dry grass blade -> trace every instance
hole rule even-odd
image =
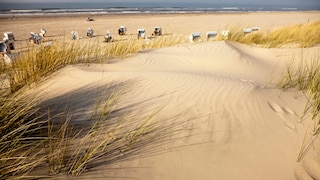
[[[50,110],[48,110],[48,134],[45,136],[48,137],[47,141],[45,142],[45,146],[47,157],[47,161],[49,168],[49,172],[52,173],[58,173],[62,171],[66,164],[65,164],[67,157],[68,144],[71,139],[72,135],[71,136],[72,130],[69,126],[70,120],[69,116],[62,124],[54,124],[54,123],[50,121]]]

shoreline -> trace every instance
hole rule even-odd
[[[142,17],[151,16],[179,16],[200,15],[220,15],[251,14],[266,14],[264,13],[273,14],[281,14],[286,13],[284,14],[299,13],[320,13],[320,10],[308,10],[304,11],[228,11],[198,12],[189,12],[183,13],[185,12],[178,13],[180,12],[168,13],[164,12],[162,13],[158,12],[142,13],[89,13],[91,12],[85,13],[60,13],[54,14],[56,13],[48,14],[30,14],[26,15],[20,14],[0,14],[0,21],[1,19],[5,19],[30,18],[46,18],[67,17],[93,17],[112,16],[110,17],[119,16],[123,17],[126,16],[144,16]]]

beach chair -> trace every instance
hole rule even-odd
[[[138,39],[142,38],[146,39],[146,33],[145,29],[138,29]]]
[[[87,33],[87,37],[94,37],[94,33],[93,29],[89,28],[88,27]]]
[[[71,35],[72,40],[76,40],[79,39],[77,31],[73,31],[72,30]]]
[[[125,35],[127,30],[128,29],[124,26],[120,26],[120,28],[118,30],[118,34],[121,35]]]
[[[217,31],[211,31],[207,32],[206,36],[207,34],[207,40],[214,39],[217,35],[218,34]]]
[[[250,28],[245,28],[243,29],[244,35],[251,34],[249,33],[255,32],[260,30],[260,28],[258,27],[254,27]]]
[[[108,31],[107,30],[105,37],[104,38],[104,42],[112,42],[113,41],[112,34]]]
[[[3,58],[4,63],[10,65],[12,62],[11,58],[9,57],[11,56],[6,55],[9,53],[10,55],[10,50],[7,49],[7,46],[5,42],[3,41],[1,41],[0,44],[0,53]]]
[[[34,32],[30,32],[29,42],[30,40],[30,42],[34,42],[36,34]]]
[[[3,41],[1,41],[0,44],[0,54],[3,54],[7,53],[7,47],[5,42]]]
[[[155,26],[154,31],[152,35],[159,36],[163,35],[162,34],[162,28],[160,27],[156,27]]]
[[[42,37],[44,37],[47,31],[43,28],[41,28],[40,31],[39,35]]]
[[[30,36],[29,41],[32,42],[36,44],[40,44],[42,41],[42,36],[40,36],[40,35],[33,32],[30,32]]]
[[[231,32],[228,30],[223,30],[221,31],[221,35],[222,35],[224,40],[226,40],[231,36]]]
[[[14,49],[14,44],[15,38],[13,33],[11,32],[5,32],[4,34],[5,38],[4,36],[3,41],[4,41],[6,45],[8,50],[11,51],[9,50],[14,50],[15,48]]]
[[[94,19],[90,17],[89,18],[88,16],[87,21],[94,21]]]
[[[199,32],[195,32],[191,34],[190,37],[190,42],[194,42],[201,41],[201,33]]]
[[[253,30],[253,28],[245,28],[243,29],[244,35],[250,34]]]

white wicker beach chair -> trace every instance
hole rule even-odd
[[[245,28],[243,29],[244,35],[251,34],[249,33],[255,32],[260,30],[260,28],[258,27],[254,27],[250,28]]]
[[[0,54],[3,54],[7,53],[7,47],[5,42],[3,41],[1,41],[0,44]]]
[[[251,28],[245,28],[243,29],[244,35],[246,35],[252,32],[254,30]]]
[[[71,36],[72,40],[78,40],[79,39],[77,31],[71,31]]]
[[[191,34],[189,38],[190,40],[190,42],[196,42],[201,41],[201,33],[199,32],[195,32]]]
[[[87,37],[94,37],[94,32],[92,28],[88,28],[87,33]]]
[[[88,16],[87,21],[94,21],[94,19],[90,17],[89,18]]]
[[[121,35],[125,35],[127,31],[127,28],[124,26],[120,26],[120,28],[118,30],[118,34]]]
[[[11,32],[5,32],[4,35],[3,41],[4,41],[7,47],[7,51],[13,50],[15,49],[14,44],[15,38],[13,33]]]
[[[107,31],[105,37],[104,38],[104,42],[112,42],[113,40],[113,38],[111,32]]]
[[[11,56],[10,50],[6,48],[8,47],[7,46],[5,42],[3,41],[1,41],[0,44],[0,53],[3,59],[3,62],[8,65],[10,65],[12,62],[12,60],[10,56],[8,56],[8,52]]]
[[[208,32],[207,33],[207,40],[213,39],[217,36],[218,32],[216,31],[210,31]]]
[[[162,34],[162,28],[160,27],[156,27],[155,26],[154,31],[152,35],[159,36],[163,35]]]
[[[146,33],[145,29],[138,29],[138,39],[139,39],[141,38],[146,39]]]
[[[47,31],[43,28],[41,28],[40,31],[39,35],[42,37],[44,37]]]

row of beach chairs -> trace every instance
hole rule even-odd
[[[190,41],[192,42],[201,41],[201,33],[199,32],[195,32],[191,34],[190,37]],[[206,34],[207,41],[208,40],[210,40],[215,38],[218,34],[218,32],[216,31],[208,31]],[[225,38],[223,39],[228,39],[228,38],[230,35],[231,34],[229,30],[223,30],[221,33],[221,35]]]
[[[11,55],[11,50],[15,50],[14,44],[15,38],[13,33],[11,32],[5,32],[4,35],[3,41],[0,41],[0,53],[3,57],[6,63],[9,64],[11,63],[11,58],[7,55]],[[39,33],[30,32],[29,42],[32,42],[36,44],[41,44],[45,35],[48,32],[43,28],[41,28]],[[112,34],[108,31],[107,32],[104,38],[105,43],[106,42],[112,42],[113,40]],[[141,38],[146,38],[146,33],[145,29],[138,29],[138,39]],[[121,26],[118,30],[119,35],[126,35],[127,31],[127,29],[125,26]],[[161,27],[155,27],[154,33],[152,35],[158,36],[162,35],[162,31]],[[87,33],[87,37],[94,37],[94,32],[92,28],[88,28]],[[71,34],[73,40],[79,39],[78,33],[76,31],[72,31]]]
[[[3,41],[0,41],[0,53],[4,56],[11,53],[12,52],[10,51],[15,49],[14,44],[15,38],[13,33],[11,32],[5,32],[4,35]],[[39,33],[30,32],[30,36],[29,41],[34,43],[37,44],[41,44],[45,35],[47,31],[43,28],[41,28]],[[190,41],[193,42],[201,41],[201,33],[199,32],[195,32],[190,35]],[[207,40],[214,39],[218,35],[218,31],[207,31],[206,36]],[[252,28],[247,28],[243,29],[244,36],[245,35],[246,35],[259,30],[261,29],[257,27],[250,27]],[[145,39],[147,38],[145,29],[138,29],[137,35],[139,40],[141,38]],[[113,42],[113,37],[111,33],[112,32],[107,31],[104,38],[104,42]],[[118,30],[118,34],[121,36],[126,35],[128,29],[124,26],[120,26]],[[162,34],[162,28],[160,27],[155,27],[152,36],[161,36]],[[224,39],[228,39],[232,33],[228,30],[223,30],[222,29],[221,34]],[[87,33],[87,37],[94,37],[94,32],[92,28],[88,28]],[[72,31],[71,36],[73,40],[79,39],[78,33],[76,31]]]
[[[12,56],[11,51],[15,49],[15,38],[13,33],[11,32],[5,32],[4,35],[3,41],[0,41],[0,53],[3,57],[5,62],[8,64],[12,63],[11,62],[11,58],[8,56]],[[30,32],[30,34],[29,41],[35,43],[35,44],[39,44],[42,43],[42,40],[46,33],[46,30],[43,28],[41,28],[39,33]]]
[[[146,31],[145,29],[138,29],[137,35],[139,40],[141,38],[145,39],[147,38]],[[111,42],[113,41],[113,37],[110,31],[107,31],[105,35],[104,40],[106,42]],[[162,34],[162,28],[160,27],[155,27],[153,32],[152,35],[153,36],[161,36]],[[127,34],[127,28],[124,26],[120,26],[120,28],[118,30],[118,35],[122,36]],[[79,39],[79,35],[78,35],[77,31],[72,31],[71,34],[71,39],[74,40],[75,40]],[[87,37],[94,37],[94,30],[92,28],[88,28],[87,33],[86,32]]]
[[[195,32],[190,35],[190,41],[193,42],[201,40],[201,33],[199,32]],[[207,40],[214,39],[218,34],[218,32],[216,31],[208,31],[206,34],[206,36]],[[259,28],[257,27],[253,27],[251,28],[247,28],[243,29],[244,36],[255,31],[259,31]],[[160,27],[155,27],[153,32],[152,35],[153,36],[161,36],[162,34],[162,28]],[[139,39],[141,38],[146,39],[146,30],[144,29],[138,29],[138,33],[137,34]],[[222,37],[226,40],[230,37],[231,33],[229,30],[222,30],[221,33]],[[106,42],[112,42],[113,40],[112,34],[108,31],[107,32],[104,38],[105,43]],[[118,33],[120,36],[125,35],[126,35],[127,29],[125,26],[120,26],[119,30],[118,28]],[[89,28],[88,27],[87,36],[88,37],[94,37],[94,33],[93,29]],[[73,41],[74,40],[79,39],[78,34],[76,31],[72,31],[71,33]]]
[[[153,32],[152,35],[153,36],[161,36],[162,34],[162,28],[160,27],[155,27]],[[137,32],[138,38],[138,39],[140,38],[144,38],[145,40],[146,36],[146,30],[141,28],[142,29],[138,29],[138,34]],[[127,28],[124,26],[120,26],[120,28],[118,30],[118,34],[121,35],[126,35]]]
[[[195,32],[190,35],[190,41],[192,42],[201,41],[201,33],[199,32]],[[208,40],[213,39],[218,35],[218,31],[208,31],[206,34],[207,41]],[[244,35],[246,35],[256,31],[258,31],[261,29],[257,27],[253,27],[251,28],[244,28],[243,31]],[[228,30],[222,30],[221,32],[222,38],[226,40],[231,36],[231,32]]]

